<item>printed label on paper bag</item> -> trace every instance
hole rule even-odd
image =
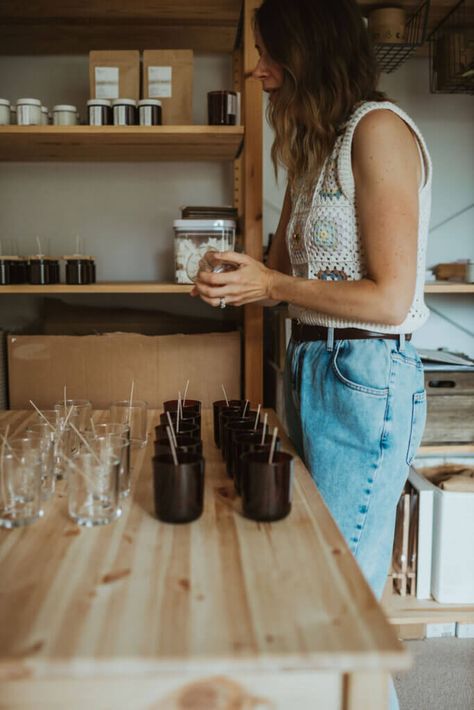
[[[172,66],[148,66],[148,94],[149,98],[172,98]]]
[[[95,67],[96,98],[107,99],[114,99],[119,98],[119,67]]]

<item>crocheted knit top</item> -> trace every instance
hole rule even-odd
[[[312,310],[293,305],[289,306],[290,315],[303,323],[337,328],[352,327],[389,333],[409,333],[420,327],[428,318],[429,312],[424,302],[424,284],[426,249],[431,205],[432,166],[427,147],[419,130],[407,114],[391,102],[365,102],[359,105],[348,120],[337,139],[332,152],[325,162],[316,183],[302,179],[292,187],[292,210],[288,225],[286,237],[293,275],[309,279],[334,280],[360,280],[367,274],[365,254],[358,223],[354,178],[352,170],[351,149],[355,129],[361,118],[372,110],[388,109],[400,116],[411,129],[416,138],[421,159],[423,176],[419,190],[419,207],[416,284],[414,296],[408,313],[402,325],[392,325],[348,320],[337,318]]]

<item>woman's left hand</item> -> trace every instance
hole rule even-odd
[[[222,306],[222,304],[238,306],[263,300],[269,299],[270,295],[273,271],[267,268],[260,262],[246,255],[233,252],[214,252],[208,255],[213,265],[224,263],[236,266],[233,270],[218,273],[207,271],[200,271],[197,276],[194,287],[191,292],[191,296],[198,296],[207,303],[215,307]]]

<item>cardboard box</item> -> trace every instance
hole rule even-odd
[[[134,381],[134,398],[146,400],[151,408],[161,408],[163,401],[177,397],[178,391],[184,391],[186,380],[190,380],[188,397],[201,400],[204,407],[209,407],[214,400],[222,398],[222,383],[231,398],[240,397],[241,387],[241,353],[240,334],[236,331],[227,333],[214,333],[191,335],[149,336],[124,333],[84,336],[8,336],[8,351],[10,408],[15,409],[30,408],[29,399],[41,408],[49,408],[62,397],[65,384],[69,398],[89,398],[95,408],[108,408],[113,400],[129,398],[132,379]]]
[[[474,492],[457,492],[444,490],[432,483],[430,479],[439,472],[439,467],[423,467],[423,460],[419,459],[416,466],[417,473],[425,479],[427,490],[431,489],[433,496],[433,519],[431,585],[431,595],[440,603],[474,604],[474,547],[472,543],[474,539]]]
[[[193,59],[193,50],[144,50],[143,55],[143,97],[158,99],[162,102],[162,121],[164,125],[187,125],[192,124]]]
[[[108,99],[127,98],[136,100],[140,99],[140,52],[135,50],[122,50],[118,51],[90,51],[89,56],[89,66],[90,98]]]

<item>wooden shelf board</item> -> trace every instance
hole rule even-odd
[[[186,126],[128,127],[104,126],[98,127],[84,126],[0,126],[0,161],[197,161],[233,160],[239,151],[244,135],[244,126],[193,126]]]
[[[449,623],[455,622],[464,623],[474,623],[474,605],[441,604],[432,599],[426,600],[420,600],[410,596],[403,597],[396,594],[386,593],[383,598],[382,605],[390,623],[399,625],[412,624]]]
[[[145,293],[168,294],[188,294],[193,286],[173,283],[141,282],[103,282],[86,285],[72,285],[64,283],[51,285],[33,285],[29,284],[15,285],[4,285],[0,286],[0,294],[40,294],[44,295],[57,294],[68,294],[117,293],[138,294]]]
[[[424,289],[425,293],[433,294],[474,293],[474,283],[446,282],[448,281],[440,281],[436,282],[427,282]]]
[[[111,0],[105,4],[102,0],[95,0],[85,3],[80,0],[64,0],[60,5],[54,0],[43,0],[39,3],[32,3],[27,0],[3,0],[0,9],[0,25],[2,32],[1,54],[11,55],[22,54],[81,54],[93,50],[142,49],[159,47],[163,49],[181,47],[203,52],[233,52],[241,9],[241,0],[201,0],[194,2],[187,0],[144,0],[138,3],[132,3],[128,0]]]
[[[441,444],[423,445],[418,449],[417,454],[418,456],[435,455],[453,455],[474,454],[474,443],[470,444]]]
[[[0,24],[2,35],[0,53],[5,55],[32,54],[83,54],[93,49],[140,49],[157,47],[166,48],[186,47],[203,52],[231,52],[234,47],[242,2],[238,0],[201,0],[195,3],[188,0],[143,0],[139,3],[132,3],[128,0],[111,0],[107,3],[97,0],[85,3],[80,0],[65,0],[60,5],[54,0],[44,0],[34,3],[23,0],[2,0],[0,8]],[[432,31],[446,15],[453,5],[453,0],[431,0],[428,24],[428,33]],[[415,11],[420,3],[416,0],[401,0],[396,4],[404,7],[409,15]],[[364,12],[384,4],[381,0],[358,0]]]

